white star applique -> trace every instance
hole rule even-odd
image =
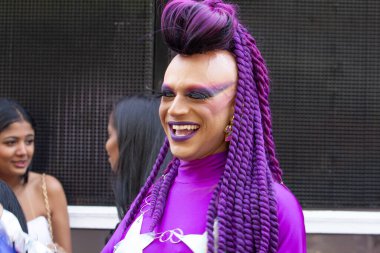
[[[181,229],[168,230],[162,233],[156,233],[152,232],[141,234],[140,233],[143,221],[143,214],[141,214],[132,224],[124,239],[117,244],[114,248],[114,253],[143,253],[143,250],[157,238],[160,242],[166,242],[168,241],[175,244],[181,241],[189,248],[191,249],[193,253],[207,253],[207,231],[202,234],[192,234],[184,235]]]
[[[143,219],[143,215],[142,213],[135,221],[131,226],[124,239],[121,241],[116,245],[115,246],[114,253],[142,253],[145,248],[155,239],[154,234],[153,232],[146,233],[144,234],[140,234]]]
[[[207,251],[207,232],[202,233],[204,234],[192,234],[184,235],[180,238],[182,242],[190,248],[193,252],[194,253],[206,253]]]

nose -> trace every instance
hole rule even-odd
[[[189,111],[189,106],[186,101],[186,100],[187,99],[180,95],[177,95],[174,99],[172,103],[170,105],[168,110],[168,114],[172,116],[178,116],[187,114]]]
[[[108,152],[109,143],[110,141],[110,137],[108,137],[104,145],[106,151]]]
[[[25,143],[20,143],[18,146],[17,151],[16,149],[16,154],[19,156],[25,156],[27,153],[27,147]]]

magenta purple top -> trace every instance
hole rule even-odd
[[[154,234],[148,234],[151,220],[148,214],[144,214],[145,209],[149,208],[149,197],[146,198],[145,206],[140,211],[140,215],[136,216],[137,221],[142,221],[140,234],[144,234],[151,235],[151,239],[146,243],[148,245],[142,250],[129,251],[125,250],[121,252],[141,252],[145,253],[168,252],[180,252],[184,253],[201,252],[205,252],[206,245],[199,247],[196,251],[194,244],[205,244],[206,219],[206,215],[208,207],[213,191],[216,186],[223,171],[227,157],[227,151],[209,156],[205,158],[188,162],[181,161],[177,176],[169,192],[164,212],[161,221],[154,231]],[[303,214],[301,207],[297,200],[287,187],[281,184],[275,183],[274,186],[277,197],[279,232],[279,247],[277,253],[306,253],[306,238]],[[127,233],[131,228],[136,221],[130,227],[126,228],[124,218],[115,232],[101,253],[110,253],[114,252],[114,246],[125,238]],[[129,238],[134,238],[132,230],[128,234]],[[135,243],[139,240],[132,239]],[[181,240],[182,235],[186,239]],[[119,245],[120,248],[126,245]]]

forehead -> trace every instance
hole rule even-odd
[[[166,71],[163,84],[176,88],[179,86],[188,85],[200,85],[205,86],[232,83],[237,83],[237,68],[235,58],[230,52],[223,50],[216,51],[213,51],[202,54],[197,54],[189,56],[179,55],[173,58]]]
[[[26,121],[18,121],[11,124],[1,132],[0,131],[0,136],[4,137],[11,136],[22,136],[33,135],[34,133],[34,131],[30,123]]]

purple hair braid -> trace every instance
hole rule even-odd
[[[234,252],[237,244],[236,241],[236,233],[240,234],[239,239],[243,237],[241,229],[242,221],[240,219],[242,215],[237,215],[235,211],[236,205],[240,207],[239,203],[241,203],[243,194],[241,192],[241,187],[239,184],[238,171],[242,163],[242,151],[238,146],[244,138],[241,135],[245,132],[245,128],[241,126],[242,119],[241,115],[244,115],[242,109],[244,106],[244,97],[241,92],[237,92],[235,101],[234,128],[230,145],[224,173],[222,178],[221,191],[219,202],[218,213],[220,227],[219,231],[219,249],[222,253],[224,246],[230,252]],[[239,85],[237,89],[240,89]]]
[[[129,227],[129,226],[132,222],[136,216],[141,206],[143,200],[146,196],[149,190],[153,184],[159,172],[168,151],[169,147],[169,143],[167,138],[165,138],[163,146],[161,148],[155,163],[149,176],[146,182],[133,202],[129,210],[126,215],[127,215],[126,224],[125,228]]]
[[[275,193],[273,187],[273,179],[276,179],[276,173],[274,173],[274,177],[272,177],[273,171],[272,172],[273,166],[271,169],[272,173],[267,172],[267,180],[269,192],[269,197],[270,219],[271,236],[270,252],[277,252],[278,242],[278,228],[277,207],[277,203]],[[259,56],[259,60],[255,60],[254,62],[258,62],[262,66],[264,66],[262,71],[263,75],[262,80],[265,80],[267,84],[266,86],[260,85],[257,86],[258,90],[261,87],[268,87],[258,92],[254,92],[251,94],[265,95],[266,108],[270,109],[269,108],[268,100],[269,84],[269,79],[267,76],[268,72],[266,68],[265,63],[261,55],[254,43],[254,40],[250,34],[245,30],[246,37],[249,42],[248,44],[253,56]],[[277,164],[277,168],[279,171],[277,179],[278,180],[281,180],[281,176],[282,172],[280,168],[276,159]],[[269,126],[271,129],[271,119],[269,119]],[[272,139],[273,143],[273,137],[274,136],[270,135]],[[252,51],[254,46],[255,52]],[[273,152],[273,156],[275,159],[275,155]],[[270,115],[270,110],[269,112],[267,115]],[[263,116],[263,110],[262,112],[262,118]],[[266,114],[264,112],[264,117]],[[268,143],[265,144],[268,145]]]
[[[174,157],[172,160],[167,166],[164,171],[162,176],[156,181],[152,188],[151,193],[152,198],[151,196],[150,204],[152,208],[150,208],[149,215],[152,216],[154,211],[156,207],[157,198],[158,198],[161,187],[163,182],[166,175],[172,167],[176,159]]]
[[[274,190],[273,190],[269,192],[270,213],[271,231],[271,237],[270,252],[275,253],[276,253],[278,248],[279,232],[279,227],[277,213],[277,201]],[[273,188],[273,179],[270,173],[267,173],[267,177],[268,185],[272,190]]]
[[[268,165],[266,157],[262,128],[261,119],[260,109],[258,103],[258,99],[256,93],[252,93],[253,99],[256,103],[253,109],[255,135],[254,133],[255,143],[255,157],[257,165],[256,169],[257,175],[256,182],[258,186],[259,192],[259,207],[260,220],[255,222],[260,222],[261,232],[260,248],[260,252],[267,252],[268,250],[270,238],[270,228],[269,205],[269,195],[268,191],[271,191],[268,188],[266,173],[269,173],[268,169]]]
[[[266,158],[265,145],[263,135],[261,119],[261,115],[256,91],[252,95],[255,102],[254,109],[254,126],[255,132],[254,136],[255,140],[255,157],[257,164],[256,171],[257,169],[257,175],[256,182],[258,186],[259,192],[259,209],[261,230],[260,247],[260,252],[268,252],[268,250],[270,239],[270,226],[269,203],[269,191],[272,189],[268,189],[267,178],[266,173],[271,173],[269,172],[268,163]]]
[[[232,211],[235,200],[233,198],[230,202],[227,196],[234,193],[230,190],[228,186],[231,185],[236,186],[236,182],[237,178],[231,171],[233,163],[233,160],[228,157],[232,156],[236,149],[234,147],[234,139],[236,137],[234,132],[232,139],[230,143],[230,147],[226,163],[226,165],[221,181],[220,191],[217,209],[218,223],[218,252],[227,252],[227,245],[233,241],[233,236],[232,231],[228,228],[232,228]],[[230,247],[234,247],[231,244]]]
[[[253,77],[252,76],[252,56],[247,48],[247,42],[245,34],[241,31],[242,27],[240,25],[238,28],[237,34],[240,35],[240,41],[235,38],[235,53],[241,46],[241,51],[244,53],[243,58],[237,57],[237,63],[241,62],[242,67],[246,73],[241,79],[245,79],[245,85],[243,89],[245,92],[244,96],[246,100],[244,110],[244,114],[249,116],[248,135],[245,139],[248,140],[249,138],[249,145],[244,145],[245,152],[250,152],[250,168],[246,168],[251,172],[249,175],[249,184],[247,187],[247,199],[248,197],[247,205],[248,205],[247,209],[253,212],[250,217],[252,224],[250,224],[251,231],[249,236],[255,238],[255,245],[252,246],[252,248],[249,248],[249,253],[254,251],[253,246],[260,245],[258,244],[261,239],[261,235],[260,226],[254,225],[254,221],[260,221],[260,212],[254,209],[250,209],[252,201],[257,207],[259,204],[259,197],[257,184],[253,183],[255,178],[255,171],[257,171],[258,167],[256,160],[252,154],[255,149],[254,145],[255,141],[254,136],[255,132],[254,125],[254,112],[253,114],[254,103],[252,99],[252,94],[255,93]],[[239,39],[239,36],[234,37]]]
[[[253,68],[255,72],[255,76],[254,77],[257,84],[258,93],[260,104],[260,109],[262,114],[262,118],[264,134],[265,146],[269,156],[270,166],[274,179],[278,182],[282,182],[282,171],[279,164],[278,160],[276,156],[275,147],[272,130],[272,122],[270,108],[268,99],[269,91],[269,82],[268,71],[264,60],[260,52],[256,46],[255,41],[249,33],[245,29],[245,33],[249,38],[249,45],[251,49],[253,56]]]
[[[240,131],[236,130],[240,128],[240,124],[242,112],[241,109],[243,107],[244,97],[241,93],[237,93],[235,101],[234,126],[233,127],[232,140],[230,141],[228,154],[224,172],[221,179],[221,184],[220,188],[219,201],[217,209],[219,229],[218,230],[219,237],[218,238],[218,252],[225,252],[229,249],[233,248],[236,243],[234,243],[234,237],[232,229],[233,223],[232,219],[233,215],[233,210],[235,203],[234,194],[236,190],[237,182],[237,177],[236,173],[233,173],[234,168],[240,164],[241,160],[241,156],[237,155],[239,149],[238,142]]]
[[[238,183],[241,188],[235,193],[242,194],[242,202],[239,207],[239,202],[235,207],[235,211],[234,213],[235,217],[242,216],[243,220],[241,226],[244,228],[241,236],[237,231],[236,236],[239,237],[244,238],[244,242],[242,243],[243,249],[236,248],[238,252],[254,252],[254,245],[251,214],[249,208],[250,204],[250,200],[252,165],[252,156],[251,151],[253,147],[252,143],[253,141],[252,115],[249,111],[249,97],[246,93],[248,92],[250,83],[250,75],[251,69],[249,65],[251,60],[245,49],[245,42],[241,39],[240,35],[237,31],[234,36],[235,48],[234,53],[237,61],[239,80],[237,93],[243,93],[244,101],[242,111],[243,111],[240,132],[242,133],[239,142],[243,150],[238,154],[242,156],[242,161],[237,171],[239,180]]]
[[[249,107],[253,109],[254,120],[255,136],[255,140],[254,138],[256,148],[254,148],[256,154],[255,156],[256,164],[255,162],[256,168],[255,169],[257,176],[256,181],[260,191],[259,198],[259,206],[256,205],[256,213],[259,213],[260,217],[259,221],[261,221],[256,227],[261,227],[260,241],[255,244],[258,246],[257,243],[260,243],[260,251],[267,252],[270,239],[271,239],[269,233],[271,229],[269,222],[270,219],[268,214],[269,214],[268,192],[274,191],[270,186],[268,187],[266,180],[267,179],[265,175],[270,174],[268,170],[268,165],[265,153],[261,121],[260,115],[261,116],[259,107],[258,103],[257,92],[257,87],[253,81],[252,76],[248,77],[247,82],[253,84],[250,91],[247,91],[247,103],[249,103]],[[246,40],[248,34],[241,30],[237,33],[243,34]],[[249,62],[249,57],[246,57],[245,62]],[[258,240],[257,232],[256,234],[255,239]],[[252,65],[247,68],[252,70]],[[238,45],[238,40],[234,42]],[[250,51],[248,47],[246,53]],[[239,59],[236,60],[239,62]]]
[[[161,218],[164,210],[168,193],[173,182],[178,172],[178,168],[180,163],[179,159],[175,159],[166,175],[164,175],[162,184],[158,194],[158,196],[152,196],[152,198],[156,198],[157,200],[155,204],[156,205],[151,208],[153,208],[152,217],[152,222],[150,226],[150,230],[153,231],[154,227],[157,225]]]

